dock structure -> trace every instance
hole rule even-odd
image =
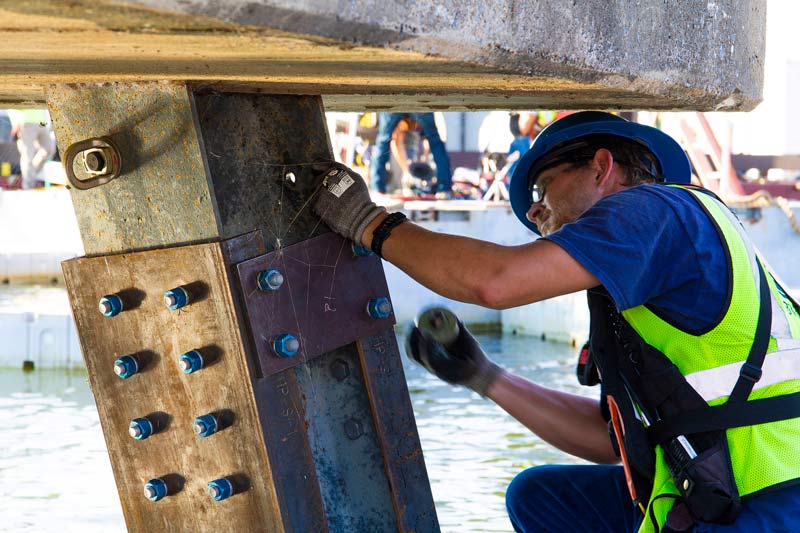
[[[487,109],[491,108],[750,109],[760,100],[765,3],[726,1],[700,5],[621,1],[568,7],[557,1],[419,2],[382,6],[374,2],[318,3],[188,1],[108,2],[37,0],[23,3],[0,2],[6,24],[0,33],[0,104],[17,106],[47,103],[71,186],[71,194],[86,255],[63,264],[75,320],[129,530],[354,531],[437,531],[439,527],[393,329],[392,305],[380,259],[327,231],[308,206],[320,179],[313,163],[333,160],[323,110]]]

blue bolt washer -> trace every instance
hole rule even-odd
[[[370,317],[377,319],[381,319],[389,317],[392,312],[392,308],[391,303],[387,297],[379,297],[377,298],[370,299],[367,305],[367,312]]]
[[[148,419],[143,417],[134,419],[130,422],[129,431],[130,436],[137,440],[144,440],[153,434],[153,423]]]
[[[159,501],[167,495],[168,491],[166,482],[160,478],[155,478],[147,481],[144,487],[144,494],[146,498],[153,502]]]
[[[178,287],[168,290],[164,294],[164,304],[171,310],[177,310],[189,304],[190,298],[189,294],[184,287]]]
[[[218,422],[215,416],[209,413],[195,418],[193,427],[195,434],[199,437],[207,437],[215,433],[218,429]]]
[[[258,288],[263,291],[276,291],[281,287],[284,282],[284,277],[281,272],[275,269],[268,270],[259,272],[257,279]]]
[[[226,478],[219,478],[208,483],[208,495],[215,501],[220,501],[229,498],[233,493],[233,484]]]
[[[179,356],[179,365],[183,372],[187,374],[193,373],[203,368],[204,362],[202,355],[198,350],[192,350]]]
[[[110,317],[118,315],[123,309],[123,302],[119,295],[115,294],[109,294],[111,295],[106,295],[100,298],[98,306],[99,310],[103,316]]]
[[[139,362],[134,356],[126,355],[115,360],[114,365],[114,373],[122,379],[126,379],[137,373],[139,369]]]
[[[352,242],[352,249],[354,256],[365,257],[373,255],[373,252],[368,248],[360,244]]]
[[[299,340],[294,336],[288,333],[279,335],[273,342],[273,349],[278,356],[287,358],[295,355],[299,349],[300,345]]]

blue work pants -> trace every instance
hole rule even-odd
[[[608,532],[619,533],[636,532],[644,515],[635,508],[629,495],[622,466],[612,465],[544,465],[527,469],[514,478],[506,491],[506,505],[512,524],[516,532],[557,532],[561,533],[582,532]],[[800,532],[800,485],[795,485],[744,500],[743,509],[735,523],[730,525],[697,523],[693,533],[777,533]]]
[[[375,150],[370,170],[370,179],[373,189],[382,193],[387,193],[388,172],[385,168],[390,156],[390,144],[393,133],[399,122],[405,117],[411,117],[420,127],[423,135],[427,140],[436,165],[437,181],[437,191],[447,192],[451,190],[451,176],[450,161],[445,146],[440,137],[435,123],[433,113],[379,113],[378,122],[379,131],[376,140]]]

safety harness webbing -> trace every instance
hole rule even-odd
[[[647,428],[648,438],[653,445],[664,443],[678,436],[759,424],[800,417],[800,393],[748,401],[747,400],[755,384],[761,377],[761,370],[768,348],[772,315],[770,291],[762,265],[757,261],[760,285],[760,304],[758,321],[755,337],[746,361],[741,368],[739,377],[726,403],[718,406],[708,406],[686,411],[674,416],[657,421]]]

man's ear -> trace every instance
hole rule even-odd
[[[596,151],[592,163],[598,173],[597,180],[598,184],[606,182],[612,173],[614,159],[612,154],[607,148],[601,148]]]

